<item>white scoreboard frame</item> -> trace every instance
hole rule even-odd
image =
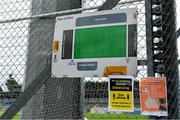
[[[118,9],[102,11],[97,12],[83,13],[71,15],[57,17],[56,20],[54,36],[54,41],[58,41],[58,51],[53,51],[52,60],[52,76],[60,78],[65,77],[72,77],[70,78],[79,77],[91,77],[95,76],[102,77],[104,71],[107,66],[127,66],[128,70],[128,75],[136,75],[137,71],[137,55],[132,57],[132,56],[128,57],[128,26],[127,29],[127,46],[126,44],[127,51],[126,55],[127,57],[104,58],[99,58],[73,59],[75,57],[73,56],[74,50],[74,42],[75,34],[73,34],[72,55],[72,59],[66,59],[62,59],[62,54],[61,54],[63,46],[63,31],[66,30],[73,30],[73,33],[75,33],[75,29],[80,28],[86,28],[86,26],[77,26],[77,21],[75,21],[79,18],[85,17],[96,16],[114,14],[121,13],[125,13],[127,18],[125,22],[118,23],[100,24],[92,25],[88,26],[88,28],[93,27],[100,27],[116,25],[137,25],[137,9],[135,8],[132,8],[128,9]],[[86,69],[89,65],[91,67],[95,64],[97,68],[94,70],[79,70],[77,69],[78,63],[84,63],[86,64],[81,64],[81,66],[86,66]],[[138,38],[133,38],[136,39],[136,42]],[[136,44],[135,46],[137,46],[137,42]]]

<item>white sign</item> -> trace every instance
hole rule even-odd
[[[56,20],[54,38],[53,52],[52,61],[52,75],[60,78],[64,76],[69,77],[84,77],[103,76],[108,75],[109,69],[110,72],[119,71],[115,69],[122,67],[120,66],[126,67],[125,73],[135,75],[137,71],[137,9],[114,9],[116,10],[100,11],[101,12],[86,13],[57,17]]]

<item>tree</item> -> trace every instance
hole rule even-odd
[[[0,87],[0,93],[4,92],[3,91],[2,87]]]
[[[0,89],[0,99],[4,98],[3,90],[1,86]]]
[[[8,87],[9,92],[21,92],[21,85],[12,77],[12,73],[11,75],[10,73],[9,78],[6,83],[7,89]]]

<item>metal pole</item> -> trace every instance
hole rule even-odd
[[[33,17],[30,18],[37,18],[32,20],[31,19],[29,34],[29,40],[28,55],[27,66],[25,86],[30,85],[40,71],[44,69],[46,62],[49,58],[49,54],[51,54],[55,23],[55,16],[51,16],[50,12],[51,13],[55,13],[59,11],[61,15],[65,13],[60,11],[76,9],[81,7],[81,0],[45,0],[41,0],[37,2],[37,0],[32,0],[32,8],[31,12]],[[52,118],[59,119],[81,119],[80,112],[80,100],[79,93],[80,89],[79,89],[81,85],[80,78],[72,79],[62,79],[52,78],[48,80],[26,105],[23,110],[22,119],[54,119]],[[61,95],[58,94],[62,93],[58,90],[62,90],[65,94]],[[66,104],[66,108],[61,107]],[[74,93],[70,92],[74,90]],[[23,19],[18,19],[21,20]]]
[[[146,24],[146,36],[147,52],[147,69],[148,75],[149,77],[153,77],[155,73],[154,72],[154,63],[153,58],[154,54],[153,41],[152,34],[153,36],[152,25],[152,15],[151,13],[152,9],[151,0],[145,0],[145,8]]]
[[[175,0],[163,0],[162,11],[163,9],[162,19],[164,23],[162,27],[163,35],[163,41],[165,45],[164,52],[165,56],[164,59],[165,63],[166,71],[165,75],[167,79],[167,84],[168,94],[167,92],[168,100],[168,118],[171,119],[178,119],[179,112],[178,105],[178,87],[179,79],[178,60],[177,44],[176,27],[176,19],[175,15],[176,11],[175,6]]]

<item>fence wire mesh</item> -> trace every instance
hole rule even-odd
[[[41,17],[34,19],[32,16],[43,14],[50,14],[55,12],[75,9],[86,8],[80,12],[94,12],[107,0],[7,0],[1,0],[0,5],[0,78],[0,115],[4,113],[22,93],[33,81],[39,74],[51,61],[51,55],[55,21],[56,16],[46,17],[41,16]],[[74,79],[67,78],[61,79],[55,78],[51,78],[44,83],[42,87],[38,90],[26,104],[13,118],[20,119],[78,119],[84,117],[88,119],[126,119],[130,118],[135,119],[148,119],[148,117],[140,115],[139,86],[138,80],[142,77],[147,77],[147,65],[142,65],[138,67],[138,73],[134,87],[135,112],[130,114],[124,113],[123,114],[116,112],[111,115],[108,115],[108,89],[107,78],[88,78],[82,79],[78,78]],[[147,60],[146,32],[145,11],[145,0],[121,0],[115,8],[138,8],[138,26],[137,30],[138,34],[138,60]],[[177,84],[172,83],[167,93],[175,94],[174,90],[172,90],[172,86],[178,88]],[[173,107],[169,111],[177,112]],[[169,103],[173,104],[172,100],[179,100],[172,98]],[[173,58],[177,57],[172,55]],[[163,61],[168,63],[168,58],[167,61]],[[80,11],[75,12],[79,13]],[[29,19],[22,19],[27,18]]]

